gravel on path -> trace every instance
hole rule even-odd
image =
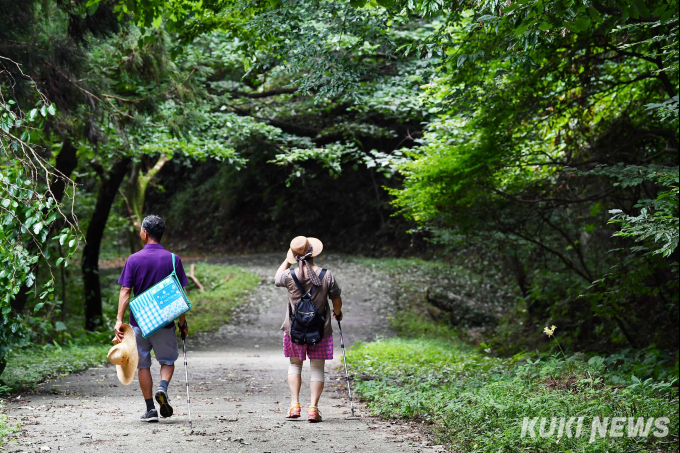
[[[385,421],[371,416],[362,404],[357,405],[357,418],[351,418],[336,323],[334,323],[334,360],[326,366],[326,387],[319,404],[325,422],[311,425],[304,419],[291,421],[284,418],[290,401],[287,382],[287,359],[283,357],[280,326],[285,312],[287,299],[285,289],[273,287],[273,276],[284,256],[266,254],[210,258],[210,263],[241,266],[261,276],[261,282],[257,289],[249,294],[232,321],[215,332],[190,336],[187,343],[193,431],[189,428],[181,354],[169,392],[175,415],[158,423],[146,424],[138,420],[146,408],[136,379],[130,386],[122,386],[116,377],[115,368],[109,365],[91,369],[42,384],[37,393],[21,395],[8,400],[6,410],[11,422],[21,422],[21,432],[3,448],[10,452],[35,452],[56,451],[79,452],[215,452],[427,452],[444,451],[440,446],[433,445],[425,431],[401,422]],[[389,281],[369,268],[351,262],[340,256],[326,255],[315,264],[332,269],[343,290],[344,314],[343,329],[346,345],[392,335],[387,317],[397,310]],[[305,363],[301,396],[304,417],[309,401],[309,368]],[[151,374],[158,380],[158,364],[154,361]]]

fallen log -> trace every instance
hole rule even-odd
[[[195,264],[191,264],[190,269],[190,273],[186,276],[189,278],[194,282],[201,292],[205,291],[203,286],[200,282],[195,275]]]

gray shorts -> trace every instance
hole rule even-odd
[[[175,329],[163,328],[159,330],[147,338],[143,338],[141,328],[133,326],[136,338],[137,347],[139,358],[138,369],[148,369],[151,365],[151,350],[153,349],[157,361],[162,365],[173,365],[179,356],[177,340]]]

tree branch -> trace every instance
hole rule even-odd
[[[602,194],[596,195],[586,198],[571,199],[561,198],[544,198],[528,200],[521,199],[506,193],[494,188],[493,191],[499,195],[509,200],[521,203],[530,204],[534,204],[539,203],[557,201],[555,202],[576,203],[589,202],[598,200],[604,198],[608,196],[617,189],[613,188],[606,192]]]
[[[232,105],[234,112],[242,116],[246,116],[260,120],[272,126],[278,127],[285,132],[296,135],[304,136],[313,138],[317,136],[320,131],[295,124],[293,124],[279,120],[260,117],[252,114],[248,111]]]
[[[560,228],[551,222],[548,218],[541,216],[544,222],[560,234],[572,247],[576,253],[578,257],[584,272],[588,277],[591,282],[594,280],[592,274],[589,270],[586,264],[582,253],[579,245],[574,242],[564,230]]]
[[[240,97],[244,97],[253,99],[257,99],[275,96],[282,94],[292,94],[297,92],[299,88],[279,88],[261,92],[251,92],[231,91],[230,94]]]
[[[559,252],[534,239],[529,236],[524,235],[516,231],[510,231],[511,233],[517,235],[519,237],[537,245],[548,252],[556,256],[569,268],[573,270],[577,274],[584,279],[590,283],[592,283],[592,279],[577,268],[569,259]]]

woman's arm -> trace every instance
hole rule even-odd
[[[279,267],[276,273],[275,277],[275,281],[278,281],[278,278],[281,273],[290,268],[291,265],[290,264],[287,260],[284,260],[282,264]]]
[[[332,300],[334,316],[338,321],[342,321],[343,317],[342,310],[342,301],[341,296],[337,298]]]

